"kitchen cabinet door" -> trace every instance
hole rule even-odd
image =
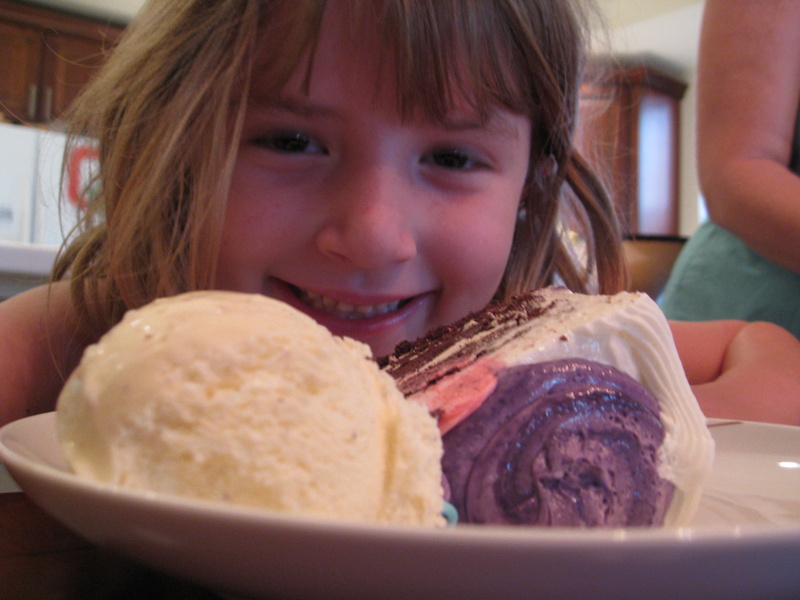
[[[71,103],[103,63],[108,51],[120,37],[122,28],[93,20],[6,0],[0,0],[0,116],[14,123],[39,124],[61,118]]]
[[[46,32],[43,42],[43,87],[41,99],[42,104],[39,114],[39,119],[44,122],[62,117],[72,102],[101,66],[106,56],[106,51],[97,41],[75,36]]]
[[[678,233],[679,211],[680,102],[688,86],[677,78],[655,67],[645,64],[600,61],[590,64],[587,77],[581,88],[580,108],[575,140],[576,146],[600,175],[613,197],[624,235],[674,235]]]
[[[41,32],[37,29],[14,23],[0,21],[0,110],[7,115],[9,119],[17,121],[27,121],[36,119],[39,78],[42,56]]]

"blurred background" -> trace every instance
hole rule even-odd
[[[577,144],[603,176],[614,195],[628,241],[626,249],[634,276],[634,287],[657,296],[677,249],[705,217],[694,168],[694,82],[702,0],[597,0],[603,19],[598,22],[592,46],[592,59],[582,91]],[[104,51],[113,46],[144,0],[0,0],[0,182],[0,299],[41,281],[46,275],[64,232],[73,222],[81,203],[91,191],[85,187],[96,156],[90,139],[72,155],[64,157],[60,115],[100,65]],[[62,187],[59,175],[65,166],[68,178]],[[59,191],[70,201],[57,206]]]

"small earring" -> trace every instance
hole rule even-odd
[[[553,154],[551,154],[541,161],[538,166],[539,173],[542,177],[547,178],[554,176],[558,170],[558,163]]]

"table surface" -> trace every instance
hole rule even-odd
[[[0,600],[220,600],[220,596],[192,584],[149,569],[97,547],[66,529],[43,512],[21,492],[0,493]]]

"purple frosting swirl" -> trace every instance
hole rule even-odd
[[[443,470],[450,487],[450,502],[457,508],[460,522],[565,526],[644,526],[661,524],[672,497],[673,485],[659,477],[657,454],[664,435],[656,399],[640,384],[614,367],[580,359],[568,359],[545,363],[512,367],[499,372],[497,388],[473,414],[444,436]]]

